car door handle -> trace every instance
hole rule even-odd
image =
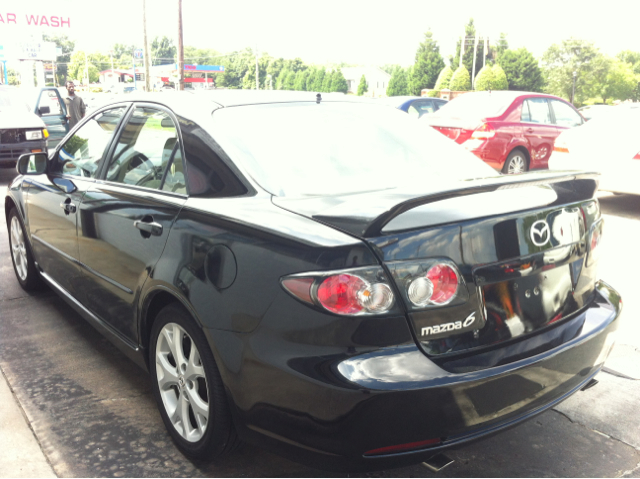
[[[163,230],[163,226],[156,222],[146,222],[139,220],[134,221],[134,226],[143,232],[153,235],[158,236],[162,235]]]
[[[527,128],[527,133],[533,133],[534,131],[534,129],[532,128]]]
[[[73,203],[68,199],[60,203],[60,207],[64,210],[66,214],[75,213],[76,211],[76,205]]]

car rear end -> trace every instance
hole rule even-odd
[[[519,109],[510,108],[519,95],[512,92],[473,92],[464,94],[442,106],[438,111],[423,120],[445,136],[455,141],[497,170],[501,169],[508,153],[514,147],[514,139],[521,137],[520,116]]]
[[[290,142],[270,152],[268,143],[281,144],[264,125],[266,115],[282,127],[286,117],[273,106],[264,117],[258,106],[249,115],[222,111],[215,131],[223,149],[240,163],[260,185],[277,192],[271,200],[275,206],[349,235],[372,252],[365,265],[360,252],[354,267],[329,248],[293,262],[289,273],[280,276],[281,291],[255,329],[242,337],[229,332],[211,331],[215,344],[241,344],[242,355],[227,356],[224,374],[234,406],[234,419],[241,436],[293,458],[328,469],[376,470],[421,462],[438,452],[485,436],[537,415],[583,388],[598,373],[614,342],[621,306],[619,294],[596,277],[603,222],[596,198],[597,174],[534,173],[516,177],[492,175],[489,168],[437,134],[428,146],[433,157],[420,156],[427,165],[421,170],[409,160],[413,146],[397,150],[397,146],[416,137],[410,123],[397,116],[382,136],[376,129],[386,120],[370,109],[362,113],[332,106],[314,106],[308,117],[301,106]],[[307,156],[317,174],[308,179],[295,168],[303,144],[313,144],[323,159],[323,147],[333,156],[322,164]],[[374,125],[349,131],[348,144],[340,145],[341,120],[351,125],[358,116]],[[299,195],[297,189],[336,188],[346,182],[351,193],[324,195]],[[385,172],[388,187],[355,192],[362,175],[367,185]],[[399,185],[385,158],[389,146],[406,179]],[[288,172],[289,178],[275,178],[252,163],[260,157],[266,166]],[[353,136],[371,143],[359,157],[352,145]],[[228,130],[243,118],[242,143]],[[328,124],[327,141],[312,143],[322,126]],[[444,159],[450,160],[444,175],[438,167]],[[352,163],[341,159],[342,148]]]

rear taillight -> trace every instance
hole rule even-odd
[[[399,288],[400,293],[404,295],[407,303],[412,310],[416,310],[443,306],[453,302],[462,303],[468,299],[468,293],[463,279],[456,266],[449,260],[430,259],[432,260],[405,261],[388,264],[389,269]]]
[[[364,456],[380,455],[387,454],[391,454],[426,448],[434,446],[440,444],[443,440],[439,438],[435,438],[426,440],[403,444],[379,448],[365,452]]]
[[[297,298],[305,302],[336,314],[349,316],[383,314],[391,311],[396,301],[392,290],[381,267],[371,267],[332,272],[305,273],[282,278],[282,284],[285,290]]]
[[[485,140],[495,137],[496,132],[491,125],[487,123],[484,123],[472,133],[471,138],[473,140]]]
[[[632,158],[635,160],[640,160],[640,152],[639,152]]]
[[[599,219],[591,228],[589,239],[589,243],[587,261],[587,266],[589,267],[593,265],[598,261],[600,254],[601,249],[599,246],[601,242],[604,222],[603,219]]]

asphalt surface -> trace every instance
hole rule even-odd
[[[208,477],[224,476],[333,477],[342,475],[310,468],[269,453],[253,445],[243,445],[231,456],[215,464],[197,464],[184,457],[175,447],[165,429],[151,393],[149,378],[51,291],[28,294],[19,287],[12,268],[4,216],[0,231],[0,322],[0,477]],[[640,261],[635,253],[640,235],[640,196],[601,194],[601,204],[606,220],[600,276],[621,292],[624,302],[623,322],[617,344],[598,379],[600,383],[526,423],[485,440],[447,453],[456,462],[436,475],[420,465],[363,475],[373,477],[640,477],[640,296],[637,292],[637,277]],[[6,185],[14,175],[14,170],[0,170],[0,185]]]

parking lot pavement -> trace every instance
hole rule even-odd
[[[252,445],[242,445],[236,453],[214,465],[199,464],[188,460],[177,451],[165,430],[152,396],[148,377],[53,293],[47,290],[31,295],[19,288],[12,269],[4,218],[0,225],[0,272],[0,368],[12,389],[10,393],[23,410],[36,437],[43,456],[59,477],[284,476],[312,477],[342,475],[312,469],[281,458]],[[604,196],[601,201],[607,224],[602,263],[601,276],[621,291],[625,302],[624,321],[616,346],[598,385],[567,400],[554,410],[550,410],[519,426],[485,440],[446,453],[456,462],[436,475],[419,465],[367,475],[377,477],[521,477],[544,476],[599,477],[639,477],[640,470],[640,419],[637,410],[639,387],[638,356],[638,316],[640,296],[634,292],[631,275],[639,262],[628,257],[640,226],[640,198]],[[0,452],[0,476],[19,476],[18,472],[2,472],[6,456]],[[0,434],[13,436],[15,430],[3,428]],[[34,472],[33,477],[46,477]]]

